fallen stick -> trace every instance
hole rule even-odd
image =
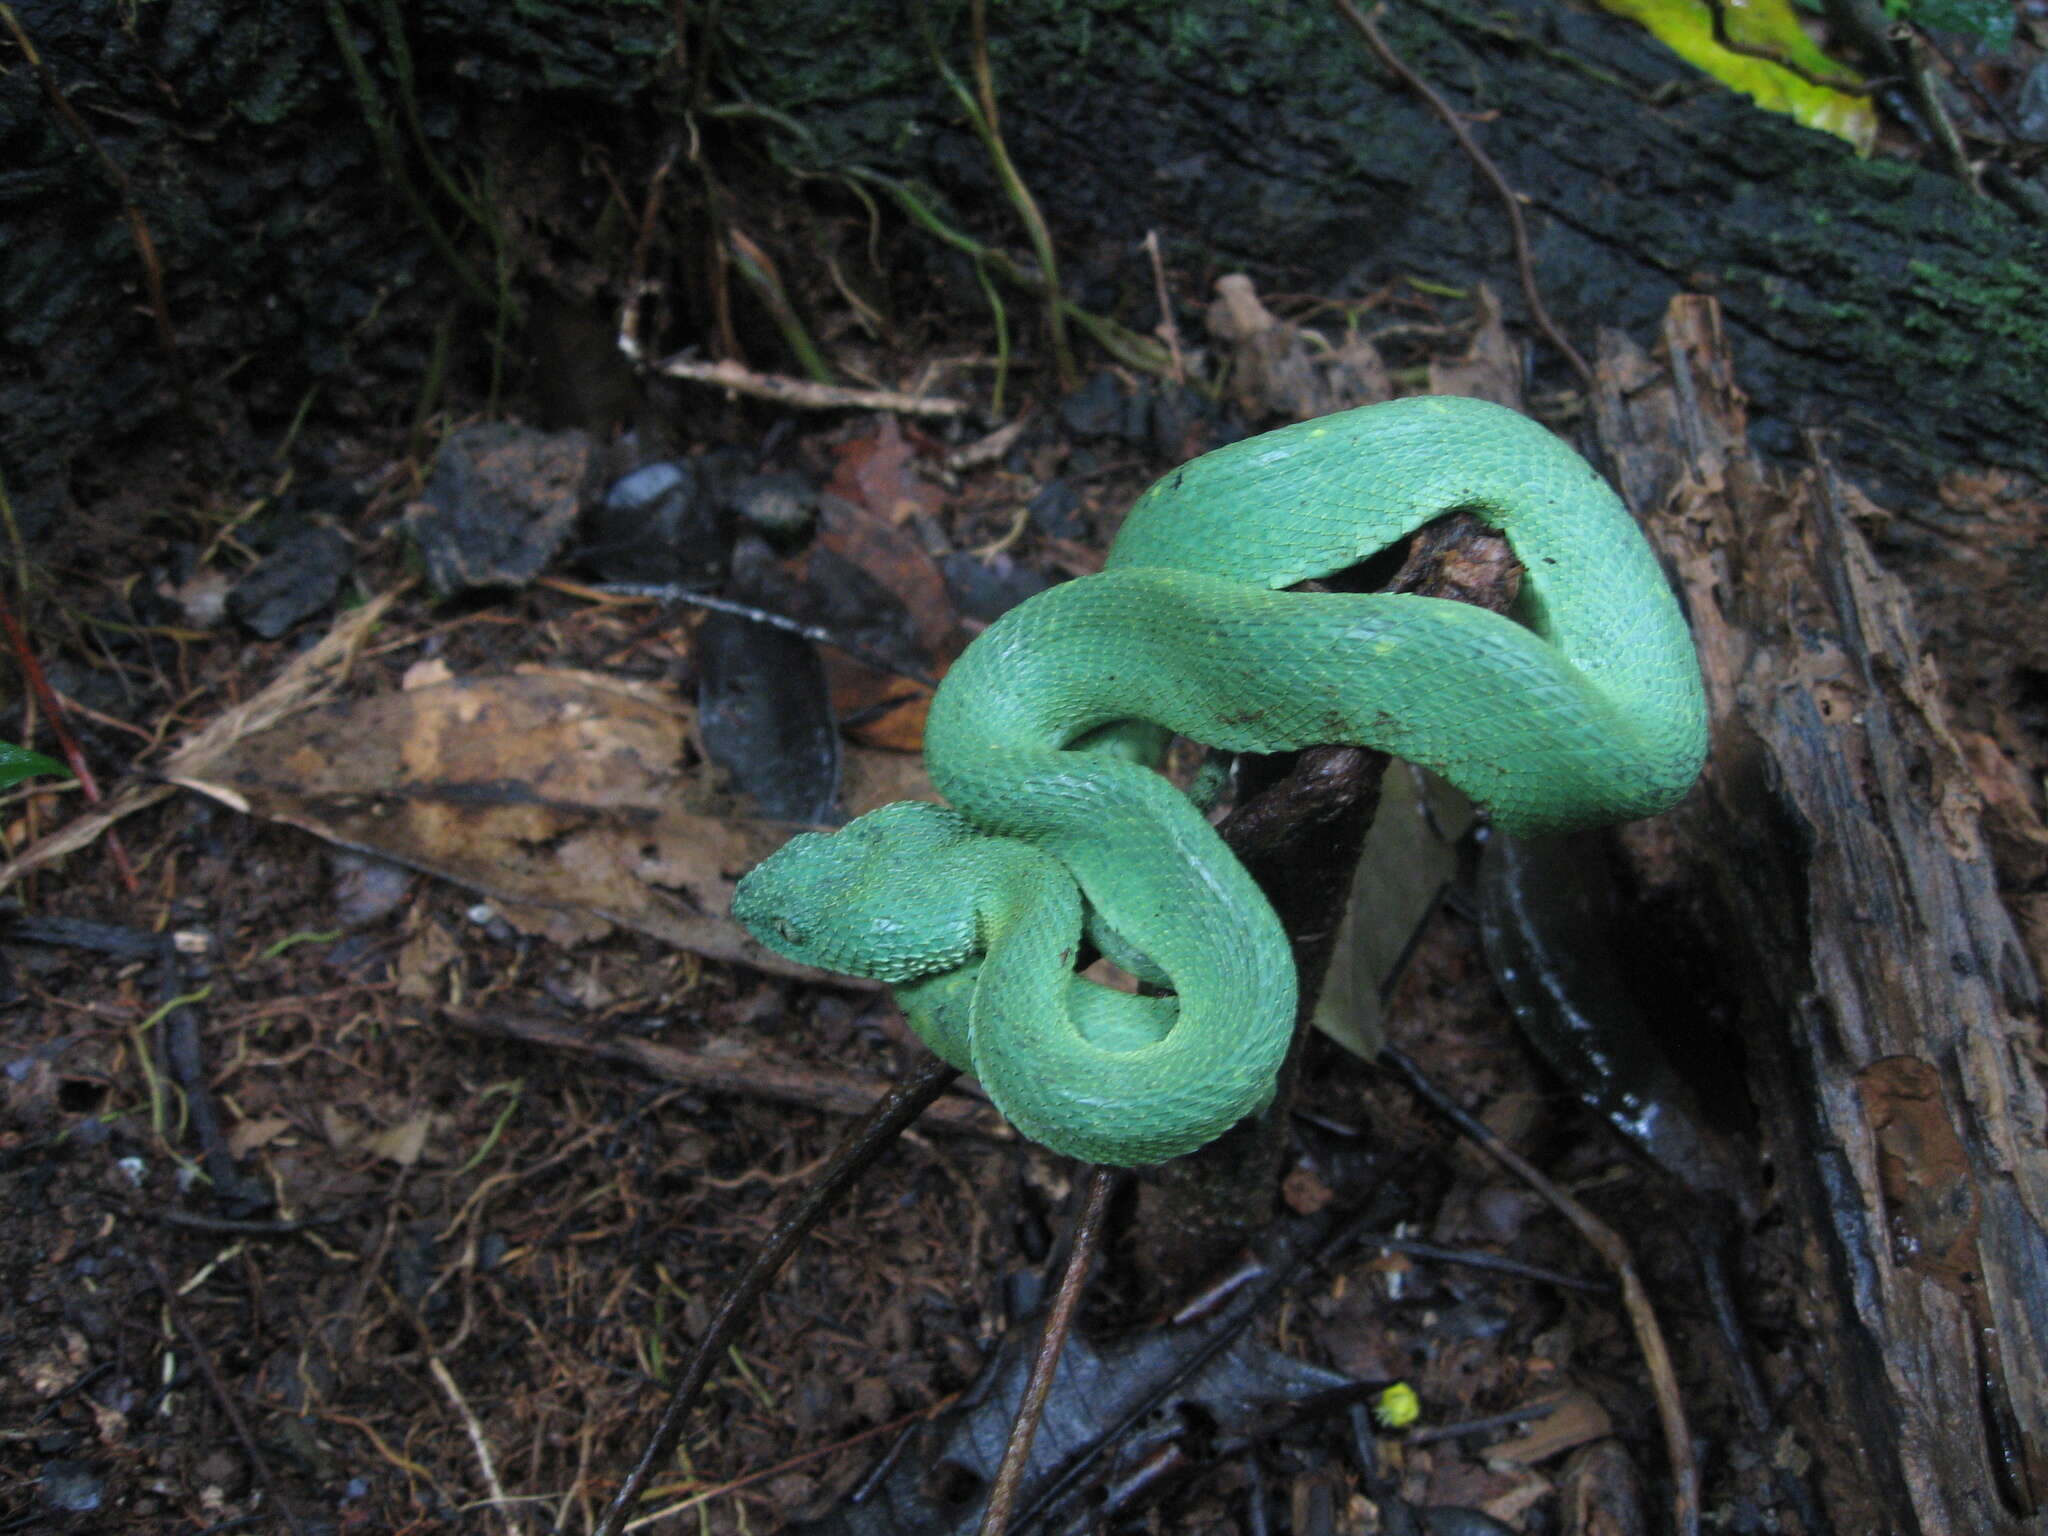
[[[795,407],[815,409],[861,409],[930,416],[957,416],[966,413],[967,402],[944,397],[919,397],[891,391],[852,388],[762,374],[733,361],[702,361],[673,356],[654,365],[654,371],[665,376],[718,386],[740,393]]]
[[[864,1114],[895,1085],[876,1077],[768,1065],[747,1057],[713,1056],[634,1038],[600,1036],[570,1024],[529,1014],[443,1009],[440,1015],[448,1022],[471,1032],[580,1056],[629,1065],[657,1078],[711,1091],[845,1114]],[[922,1114],[921,1128],[977,1134],[997,1140],[1015,1140],[1015,1133],[992,1107],[956,1096],[939,1099]]]

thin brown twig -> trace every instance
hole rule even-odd
[[[1947,77],[1968,92],[1983,113],[1995,122],[2006,137],[2007,143],[2001,147],[2009,150],[2017,147],[2019,142],[2028,137],[1999,100],[1987,91],[1973,70],[1966,68],[1937,35],[1916,24],[1912,28],[1914,37],[1945,65]]]
[[[940,397],[920,397],[897,392],[847,387],[759,373],[733,360],[705,361],[676,356],[652,364],[654,371],[664,376],[708,384],[795,408],[877,410],[909,415],[959,416],[967,410],[966,401]]]
[[[1759,60],[1786,71],[1808,85],[1858,97],[1870,97],[1890,82],[1847,79],[1819,74],[1770,48],[1736,40],[1727,32],[1725,0],[1706,0],[1711,19],[1711,30],[1715,43],[1730,53]]]
[[[718,1360],[722,1358],[755,1304],[807,1234],[870,1167],[893,1140],[959,1075],[958,1070],[932,1056],[903,1084],[884,1097],[848,1135],[834,1164],[791,1208],[728,1288],[704,1333],[682,1364],[682,1371],[646,1447],[608,1505],[592,1536],[620,1536],[650,1479],[675,1455],[687,1418]]]
[[[1333,0],[1336,9],[1386,68],[1425,101],[1450,130],[1477,169],[1498,195],[1507,213],[1521,285],[1534,322],[1578,376],[1589,393],[1597,387],[1594,371],[1563,333],[1546,307],[1537,285],[1531,248],[1518,194],[1469,131],[1459,114],[1393,50],[1370,18],[1351,0]]]
[[[536,584],[587,600],[621,599],[659,602],[693,607],[737,617],[829,646],[876,670],[902,676],[925,687],[935,688],[938,680],[925,671],[885,656],[823,626],[810,624],[762,608],[694,590],[677,583],[608,582],[591,585],[554,577],[541,577]]]
[[[1162,250],[1156,229],[1148,230],[1143,246],[1148,255],[1154,279],[1156,299],[1161,313],[1161,321],[1155,332],[1167,346],[1171,381],[1178,386],[1186,382],[1186,370],[1164,270]]]
[[[1124,1442],[1139,1425],[1152,1419],[1216,1361],[1250,1325],[1312,1270],[1324,1272],[1351,1247],[1355,1234],[1388,1221],[1401,1199],[1391,1185],[1383,1187],[1354,1218],[1320,1241],[1288,1242],[1261,1262],[1257,1278],[1205,1320],[1211,1324],[1206,1340],[1181,1355],[1172,1370],[1129,1405],[1119,1418],[1099,1428],[1085,1447],[1068,1458],[1018,1518],[1018,1529],[1028,1535],[1063,1509],[1104,1455]]]
[[[193,1354],[214,1395],[240,1441],[253,1472],[295,1536],[305,1536],[305,1529],[295,1508],[285,1496],[210,1351],[192,1328],[164,1265],[152,1252],[142,1254],[171,1322]]]
[[[185,388],[179,361],[176,336],[169,317],[161,264],[149,229],[125,169],[114,159],[71,105],[9,4],[0,3],[0,17],[35,75],[54,111],[105,171],[121,201],[131,238],[141,262],[159,345],[177,377],[181,391]]]
[[[495,1510],[507,1536],[519,1536],[521,1528],[500,1480],[490,1440],[444,1360],[442,1353],[420,1313],[379,1277],[377,1284],[388,1305],[411,1323],[427,1361],[429,1373],[448,1399],[460,1420],[483,1479],[489,1505]]]
[[[634,242],[620,315],[618,333],[621,350],[637,362],[641,356],[640,337],[641,304],[650,290],[646,275],[651,247],[658,224],[666,183],[682,150],[682,139],[679,133],[673,135],[648,180]],[[680,34],[677,48],[683,46]]]
[[[1612,1269],[1621,1285],[1623,1305],[1652,1383],[1672,1473],[1673,1523],[1680,1536],[1699,1536],[1699,1477],[1684,1407],[1668,1347],[1625,1240],[1589,1210],[1560,1189],[1474,1117],[1462,1110],[1428,1079],[1413,1060],[1391,1044],[1381,1049],[1381,1059],[1396,1069],[1418,1095],[1455,1123],[1460,1131],[1537,1192],[1559,1211]]]
[[[401,1163],[391,1186],[383,1199],[384,1217],[374,1246],[362,1265],[348,1301],[340,1316],[349,1320],[350,1327],[348,1347],[351,1353],[360,1353],[370,1324],[363,1314],[370,1290],[377,1283],[387,1254],[394,1239],[400,1215],[400,1205],[413,1165]]]
[[[1617,1288],[1608,1281],[1590,1280],[1490,1252],[1454,1248],[1392,1235],[1360,1233],[1352,1239],[1357,1245],[1453,1265],[1485,1270],[1564,1288],[1600,1294],[1612,1294]]]
[[[1894,40],[1891,52],[1903,62],[1907,89],[1941,161],[1952,176],[1982,197],[1980,180],[1954,118],[1937,87],[1934,74],[1921,50],[1932,42],[1927,33],[1916,27],[1909,35]],[[1955,71],[1961,78],[1968,79],[1970,71]]]
[[[1075,1229],[1068,1263],[1045,1324],[1043,1333],[979,1529],[979,1536],[1004,1536],[1028,1466],[1030,1452],[1100,1239],[1116,1175],[1114,1168],[1096,1165],[1090,1171],[1085,1205]]]
[[[44,837],[0,867],[0,890],[37,868],[93,842],[121,820],[176,793],[175,779],[183,766],[210,760],[230,743],[275,723],[338,685],[369,634],[398,595],[410,585],[409,580],[343,616],[316,645],[293,660],[279,677],[248,699],[227,709],[184,745],[165,766],[166,782],[131,784],[102,806],[74,818],[72,822]]]
[[[693,1488],[683,1500],[630,1521],[626,1528],[629,1532],[686,1512],[712,1500],[732,1494],[788,1472],[878,1438],[900,1433],[920,1422],[931,1421],[959,1402],[964,1394],[957,1391],[892,1420],[855,1433],[831,1444],[817,1447],[774,1464],[706,1488]],[[668,1490],[649,1490],[649,1498],[662,1497]]]
[[[63,708],[48,682],[24,630],[4,594],[0,592],[0,628],[14,652],[25,684],[41,709],[64,758],[89,803],[99,805],[104,798],[79,745],[69,729]],[[134,869],[117,834],[109,832],[108,848],[129,896],[140,893]]]
[[[440,1015],[451,1024],[479,1034],[508,1039],[570,1055],[628,1065],[664,1081],[685,1083],[698,1090],[762,1099],[840,1114],[859,1114],[871,1106],[887,1085],[873,1076],[728,1059],[622,1036],[606,1036],[559,1020],[502,1011],[445,1008]],[[999,1114],[982,1102],[963,1099],[934,1107],[926,1128],[973,1134],[1008,1142],[1014,1135]]]
[[[123,1203],[118,1207],[127,1218],[211,1233],[253,1237],[288,1236],[348,1221],[376,1208],[376,1201],[360,1201],[336,1210],[296,1218],[274,1219],[243,1219],[216,1217],[169,1207],[159,1209]]]

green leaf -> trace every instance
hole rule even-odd
[[[28,778],[41,775],[69,775],[64,765],[41,754],[0,741],[0,790],[5,790]]]
[[[2015,12],[2009,0],[1906,0],[1902,12],[1916,23],[1934,30],[1964,34],[1981,40],[1999,52],[2008,50],[2014,38]]]
[[[1829,58],[1805,32],[1789,0],[1721,0],[1728,36],[1744,48],[1761,50],[1796,67],[1796,71],[1748,53],[1728,50],[1714,39],[1711,12],[1703,0],[1600,0],[1603,8],[1638,22],[1691,64],[1752,99],[1763,108],[1790,116],[1807,126],[1841,137],[1866,154],[1874,142],[1878,121],[1870,98],[1812,83],[1828,79],[1851,87],[1861,84],[1857,73]],[[1931,0],[1935,5],[1991,5],[1995,0]],[[1917,9],[1930,0],[1911,0]]]

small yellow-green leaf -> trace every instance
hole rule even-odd
[[[1419,1399],[1413,1387],[1404,1381],[1398,1381],[1385,1388],[1378,1396],[1373,1409],[1373,1416],[1381,1426],[1392,1429],[1405,1428],[1414,1423],[1421,1413]]]
[[[1849,141],[1862,153],[1870,152],[1878,123],[1870,98],[1812,82],[1829,79],[1851,87],[1861,84],[1855,72],[1829,58],[1805,32],[1789,0],[1722,0],[1727,35],[1735,42],[1789,62],[1811,79],[1763,58],[1725,48],[1714,37],[1711,11],[1704,0],[1599,0],[1605,9],[1636,21],[1691,64],[1755,101],[1758,105]]]

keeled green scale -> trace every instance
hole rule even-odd
[[[1196,808],[1153,768],[1169,732],[1232,751],[1274,752],[1339,741],[1378,748],[1441,773],[1512,833],[1556,831],[1642,817],[1671,806],[1695,781],[1706,747],[1701,675],[1684,621],[1651,552],[1625,508],[1578,454],[1532,420],[1480,400],[1422,396],[1304,422],[1222,448],[1169,473],[1136,501],[1101,573],[1047,590],[1005,615],[970,645],[937,691],[924,740],[930,778],[952,806],[892,804],[830,835],[802,834],[743,879],[733,915],[772,949],[813,966],[892,982],[911,1025],[947,1061],[973,1073],[1017,1129],[1056,1151],[1110,1164],[1151,1164],[1195,1149],[1268,1102],[1295,1018],[1296,982],[1286,937],[1267,902]],[[1468,510],[1503,532],[1526,570],[1517,621],[1461,604],[1418,596],[1300,594],[1279,589],[1351,566],[1445,512]],[[1137,997],[1101,988],[1072,974],[1086,919],[1118,957],[1170,987],[1170,997]]]

